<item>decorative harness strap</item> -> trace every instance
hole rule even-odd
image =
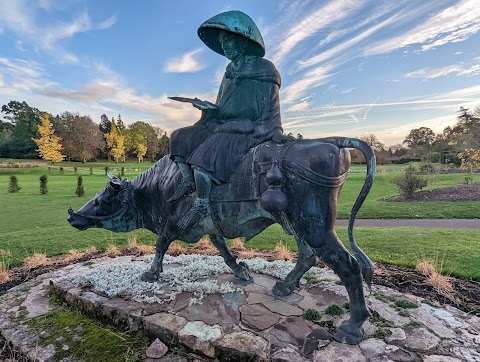
[[[269,171],[273,164],[277,164],[281,169],[285,169],[301,178],[319,186],[333,188],[343,185],[348,176],[348,171],[338,176],[327,176],[316,172],[298,163],[285,158],[286,154],[290,147],[297,143],[299,141],[292,141],[283,147],[278,158],[274,157],[271,161],[263,162],[258,162],[260,174],[266,173]]]

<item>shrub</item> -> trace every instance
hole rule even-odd
[[[325,313],[334,316],[340,316],[344,314],[344,312],[342,308],[335,304],[333,304],[326,308]]]
[[[409,164],[405,171],[403,175],[395,181],[395,183],[401,195],[407,199],[411,199],[416,190],[421,189],[427,186],[428,182],[427,180],[422,178],[415,174],[415,168],[413,165]]]
[[[306,320],[314,321],[322,319],[321,318],[321,316],[319,312],[313,309],[308,309],[304,312],[303,317]]]
[[[21,188],[18,184],[18,178],[15,176],[13,175],[9,177],[9,183],[8,192],[11,193],[15,193],[22,189]]]
[[[82,176],[79,176],[77,180],[76,196],[80,197],[84,196],[84,193],[83,180]]]
[[[429,162],[422,162],[424,163],[420,164],[420,172],[424,174],[431,174],[435,173],[435,169],[433,165],[433,163]]]
[[[40,193],[43,195],[48,193],[48,189],[47,185],[48,179],[46,175],[43,175],[39,177],[40,183]]]

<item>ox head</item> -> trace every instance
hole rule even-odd
[[[68,221],[72,226],[80,230],[84,230],[90,228],[103,228],[117,232],[126,232],[135,229],[133,223],[133,219],[126,214],[130,202],[132,185],[126,180],[120,181],[120,179],[108,173],[110,180],[104,190],[100,192],[91,200],[84,205],[76,214],[71,208],[68,210],[69,214]]]

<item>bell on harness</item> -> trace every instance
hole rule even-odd
[[[260,197],[260,204],[265,211],[272,212],[277,212],[284,211],[288,205],[288,201],[286,195],[281,189],[284,179],[283,175],[278,167],[278,163],[276,160],[266,175],[266,180],[268,188]]]

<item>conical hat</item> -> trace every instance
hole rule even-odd
[[[211,49],[219,54],[224,55],[224,53],[218,40],[218,35],[221,30],[238,34],[248,39],[248,44],[246,50],[246,54],[250,55],[254,55],[262,57],[265,55],[265,47],[263,39],[258,28],[252,19],[247,15],[240,11],[230,11],[221,13],[205,21],[198,29],[198,35],[203,42]]]

